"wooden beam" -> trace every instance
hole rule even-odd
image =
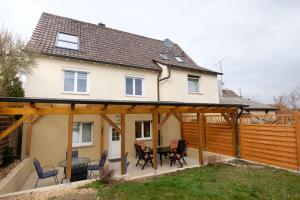
[[[231,121],[232,137],[233,155],[237,157],[238,156],[237,135],[237,129],[236,118],[237,114],[238,113],[234,114],[231,116],[232,120]]]
[[[153,113],[152,114],[152,130],[153,136],[152,140],[153,156],[153,166],[154,170],[157,170],[157,153],[158,137],[158,114],[159,113],[155,112]]]
[[[203,165],[204,162],[203,157],[203,152],[202,147],[203,147],[202,143],[202,139],[203,125],[202,127],[203,121],[202,123],[203,118],[200,113],[197,113],[197,117],[198,131],[198,141],[199,139],[198,145],[199,163],[201,165]]]
[[[104,149],[103,145],[104,145],[103,137],[104,129],[104,121],[102,117],[100,115],[100,119],[101,118],[99,122],[100,122],[100,139],[99,144],[100,148],[99,146],[100,154],[101,156],[102,154]]]
[[[168,119],[171,115],[172,114],[168,113],[163,117],[162,121],[158,124],[158,129],[159,131],[162,127],[162,126]]]
[[[125,114],[121,114],[121,133],[122,131],[121,136],[121,163],[120,161],[121,165],[121,175],[124,175],[126,173],[125,158],[125,139],[126,141],[125,134]]]
[[[121,135],[122,134],[122,130],[109,118],[106,114],[100,114],[105,121],[111,126]]]
[[[31,144],[32,132],[32,123],[33,125],[32,121],[32,117],[31,115],[28,121],[28,125],[26,133],[26,154],[27,156],[30,155]]]
[[[20,119],[0,133],[0,140],[1,140],[7,136],[12,132],[15,130],[22,124],[27,120],[29,119],[29,116],[27,115],[23,115]]]
[[[174,113],[174,115],[179,122],[182,122],[182,115],[180,114]]]
[[[67,160],[66,173],[66,177],[70,182],[71,178],[71,170],[72,154],[72,143],[73,127],[73,114],[71,113],[69,114],[68,125],[68,139],[67,156]]]

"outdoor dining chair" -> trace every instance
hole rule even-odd
[[[184,156],[186,153],[187,146],[185,142],[185,140],[179,140],[178,142],[178,146],[175,152],[174,152],[170,155],[170,159],[171,163],[170,166],[171,166],[177,162],[175,161],[178,161],[180,165],[180,167],[183,167],[183,163],[182,165],[181,160],[182,160],[184,164],[187,164],[184,158]]]
[[[93,171],[97,171],[101,170],[104,166],[107,158],[108,152],[109,151],[104,151],[101,156],[101,159],[99,160],[95,160],[91,161],[89,165],[88,164],[88,169],[90,172],[90,178],[92,178],[92,173]]]
[[[37,183],[36,181],[35,187],[35,189],[39,181],[39,179],[44,179],[52,177],[54,177],[55,183],[58,184],[59,182],[57,177],[58,173],[58,172],[59,171],[52,166],[45,166],[42,168],[39,161],[36,159],[34,159],[33,162],[36,172],[38,176]]]
[[[135,149],[138,157],[138,162],[137,160],[136,166],[141,165],[142,167],[142,171],[146,165],[146,164],[151,163],[151,164],[153,168],[153,163],[152,161],[153,157],[152,157],[150,152],[144,152],[141,147],[141,146],[137,144],[133,144],[135,145]],[[144,164],[141,164],[140,161],[144,161]]]
[[[152,153],[152,148],[148,147],[145,145],[145,141],[143,140],[136,140],[134,144],[140,145],[142,150],[142,151]],[[137,157],[138,157],[137,153],[136,156]]]

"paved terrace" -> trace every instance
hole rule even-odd
[[[140,177],[144,177],[176,171],[177,170],[182,168],[179,168],[179,164],[178,162],[170,168],[170,162],[169,158],[163,159],[162,166],[161,166],[159,161],[158,163],[158,167],[156,173],[154,170],[151,166],[152,165],[145,166],[144,170],[141,169],[141,166],[135,166],[137,161],[137,159],[133,158],[129,158],[130,163],[128,167],[128,171],[126,176],[124,176],[128,179],[135,179]],[[33,171],[29,176],[24,184],[21,189],[22,190],[26,190],[33,189],[37,179],[37,176],[35,171]],[[207,157],[212,155],[216,155],[219,162],[220,161],[224,161],[234,158],[229,156],[207,152],[203,152],[204,154],[204,160],[207,160]],[[185,157],[185,159],[187,163],[183,168],[198,167],[199,165],[197,160],[190,157]],[[54,179],[52,178],[47,178],[49,179],[40,180],[37,187],[38,188],[54,185],[55,185]],[[115,170],[115,175],[116,177],[120,177],[120,162],[114,162],[110,163],[108,160],[106,164],[110,164]],[[58,167],[57,169],[59,170],[58,179],[61,180],[64,176],[62,167]],[[94,174],[93,178],[95,178],[99,172],[95,171]]]

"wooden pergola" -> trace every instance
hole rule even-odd
[[[199,164],[203,164],[203,159],[201,134],[204,130],[202,129],[204,122],[204,113],[221,113],[227,122],[231,125],[233,133],[233,146],[237,151],[236,138],[236,122],[238,114],[238,109],[243,109],[246,105],[234,104],[219,104],[197,103],[170,102],[164,101],[126,101],[104,100],[89,100],[67,99],[33,98],[20,98],[0,97],[0,115],[21,115],[22,117],[4,131],[0,133],[0,141],[25,122],[28,122],[26,149],[26,154],[30,155],[30,150],[32,126],[43,116],[48,115],[68,115],[68,129],[67,168],[66,173],[69,180],[71,176],[71,164],[73,115],[90,114],[99,115],[121,135],[121,174],[125,174],[125,141],[126,135],[125,128],[126,124],[125,119],[126,114],[152,114],[152,124],[153,166],[156,171],[157,168],[157,153],[158,133],[162,126],[172,114],[181,122],[181,114],[186,113],[197,113],[198,131],[199,129]],[[110,119],[106,114],[121,114],[120,127]],[[159,114],[165,114],[160,120],[159,119]]]

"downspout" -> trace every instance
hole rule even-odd
[[[239,119],[243,113],[244,109],[244,107],[240,107],[240,111],[236,117],[235,122],[236,135],[237,149],[237,157],[240,158],[240,148],[239,133]]]
[[[159,85],[161,81],[165,80],[170,78],[171,74],[171,72],[169,67],[167,64],[168,72],[168,76],[161,79],[160,80],[161,73],[162,75],[162,70],[160,70],[158,75],[157,78],[157,100],[160,101],[160,85]],[[160,131],[159,129],[158,136],[158,144],[160,147],[161,143],[161,136]],[[160,120],[161,116],[159,112],[158,117],[158,123],[160,123]]]

